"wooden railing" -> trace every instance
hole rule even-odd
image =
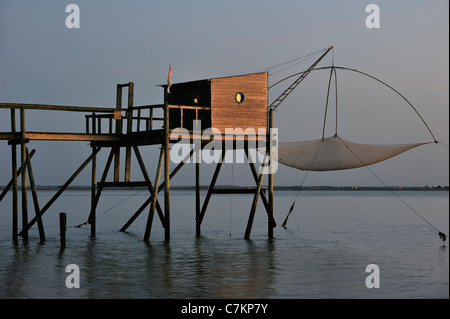
[[[121,110],[126,113],[124,117],[121,112],[116,112],[116,115],[112,114],[106,114],[95,112],[91,112],[93,114],[85,115],[86,123],[86,134],[123,134],[123,129],[122,124],[124,120],[127,120],[127,133],[144,132],[148,132],[153,130],[162,128],[163,117],[155,117],[155,110],[159,109],[163,110],[164,105],[145,105]],[[119,132],[114,132],[114,120],[120,121],[119,128],[120,126]],[[131,126],[131,130],[128,129]]]

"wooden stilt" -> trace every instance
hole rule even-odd
[[[140,167],[145,180],[151,196],[153,196],[155,192],[155,190],[152,184],[148,174],[143,160],[138,147],[137,146],[133,146],[134,151]],[[164,219],[164,217],[159,203],[157,199],[155,203],[157,211],[162,222]],[[159,183],[159,180],[156,185],[160,184]],[[163,223],[163,228],[164,226],[164,221]],[[157,193],[159,192],[158,190]]]
[[[120,230],[122,232],[126,231],[126,230],[150,203],[151,203],[152,197],[150,196],[141,206],[136,212],[127,222]],[[193,152],[193,149],[176,168],[172,171],[170,175],[170,179],[172,179],[175,175],[182,167],[188,159],[192,156]],[[157,200],[156,204],[156,208],[163,226],[165,229],[165,219],[160,206]],[[158,193],[164,189],[165,185],[165,181],[163,181],[159,186],[157,190]]]
[[[125,224],[119,231],[121,232],[125,232],[127,229],[142,212],[151,202],[152,198],[152,196],[150,196],[133,215]]]
[[[94,205],[92,206],[91,204],[91,210],[88,219],[88,223],[90,224],[92,223],[92,219],[95,218],[95,212],[101,193],[103,189],[103,186],[102,186],[106,179],[114,155],[114,151],[115,150],[111,149],[105,168],[102,175],[100,183],[98,183],[97,187],[97,191],[95,197]]]
[[[170,159],[169,144],[170,140],[169,133],[169,107],[166,101],[164,108],[164,139],[163,143],[164,151],[164,174],[165,178],[164,193],[164,203],[165,225],[165,234],[164,238],[166,243],[170,241]]]
[[[264,170],[266,166],[267,162],[268,152],[266,152],[262,166],[261,173],[260,171],[259,178],[257,188],[255,192],[251,209],[248,222],[247,225],[244,238],[249,239],[256,209],[257,204],[260,192],[261,192],[262,183],[264,175]]]
[[[28,230],[27,228],[28,220],[27,193],[27,176],[25,167],[26,163],[26,152],[25,129],[25,115],[24,108],[20,109],[21,133],[21,164],[23,168],[21,176],[22,188],[22,237],[24,241],[28,241]]]
[[[30,185],[32,190],[33,201],[36,215],[38,224],[38,227],[40,239],[41,242],[45,242],[46,239],[45,234],[43,223],[42,221],[40,208],[37,193],[31,162],[28,150],[28,148],[26,148],[26,152],[27,162],[28,172],[30,181]]]
[[[13,177],[0,195],[0,202],[12,187],[13,194],[12,199],[12,238],[15,243],[18,239],[18,190],[17,179],[22,173],[22,171],[25,167],[21,165],[17,171],[17,159],[16,144],[13,140],[12,145],[12,165]],[[36,151],[32,150],[29,154],[27,152],[27,160],[32,158]],[[14,126],[13,130],[15,133],[15,115],[14,118]]]
[[[67,218],[66,213],[62,212],[60,214],[59,212],[60,236],[60,248],[63,249],[66,247],[66,222]]]
[[[153,191],[152,193],[152,197],[151,204],[147,221],[144,237],[144,241],[148,242],[149,241],[152,224],[155,208],[157,201],[157,196],[158,192]],[[165,148],[161,148],[160,154],[157,171],[155,179],[155,185],[159,185],[162,168],[162,164],[164,159]]]
[[[11,182],[13,188],[12,205],[12,237],[14,242],[18,242],[18,197],[17,178],[18,174],[17,169],[17,147],[15,143],[12,143],[11,147],[12,153],[12,178]],[[16,128],[15,109],[11,109],[11,131],[14,135],[16,132]],[[22,165],[20,169],[22,171]],[[7,190],[6,189],[5,195]],[[0,199],[1,202],[1,196]]]
[[[187,161],[193,154],[195,150],[193,148],[190,153],[184,158],[182,162],[180,162],[176,168],[170,173],[170,179],[172,179],[175,174],[180,170]],[[165,182],[164,180],[158,188],[158,192],[160,192],[165,186]]]
[[[119,84],[117,84],[116,103],[116,110],[118,110],[114,113],[114,117],[116,121],[115,124],[115,134],[117,135],[121,135],[122,133],[122,116],[120,112],[121,112],[122,100],[122,86]],[[114,182],[119,182],[120,174],[120,147],[114,147],[115,154],[114,169]]]
[[[200,197],[200,171],[201,153],[202,149],[201,144],[201,129],[199,121],[195,121],[194,128],[193,133],[194,131],[193,142],[194,146],[193,149],[195,152],[194,162],[195,164],[195,205],[195,213],[196,229],[195,233],[198,238],[201,234],[200,221],[201,206]]]
[[[197,222],[200,226],[202,222],[211,196],[213,192],[214,188],[216,182],[222,166],[224,158],[225,158],[226,150],[222,149],[222,155],[221,160],[217,165],[215,170],[207,193],[204,201],[202,207],[199,218]]]
[[[201,235],[200,220],[201,207],[200,198],[200,161],[198,160],[195,164],[196,187],[196,235],[197,237]]]
[[[0,195],[0,200],[1,202],[9,190],[13,187],[14,180],[14,176],[15,176],[16,182],[16,189],[17,187],[17,178],[22,172],[22,167],[21,165],[17,171],[16,169],[16,174],[13,173],[13,177],[5,187]],[[37,151],[34,149],[29,153],[30,159],[31,159],[35,153]],[[17,168],[17,153],[15,157],[13,153],[13,157],[16,159],[16,163],[14,167]],[[14,165],[14,160],[13,163]]]
[[[265,207],[272,228],[276,226],[276,223],[272,216],[271,218],[270,209],[270,204],[265,193],[261,187],[260,194],[261,198]],[[259,176],[258,178],[258,173],[254,163],[252,162],[251,157],[247,150],[246,149],[247,156],[249,160],[249,165],[256,184],[258,184]],[[269,190],[269,197],[270,195],[270,188]]]
[[[134,84],[133,82],[129,82],[128,87],[128,99],[127,120],[127,135],[131,134],[132,133],[133,113],[133,109],[132,111],[133,105]],[[125,182],[129,182],[130,180],[131,157],[131,144],[128,143],[126,147],[125,164]]]
[[[90,222],[91,228],[91,237],[95,237],[96,231],[96,204],[97,206],[96,199],[96,167],[96,162],[97,157],[96,155],[98,152],[100,148],[93,147],[92,150],[92,160],[91,181],[91,218]]]
[[[12,208],[12,237],[15,243],[18,239],[18,197],[17,176],[17,172],[16,170],[17,166],[17,161],[16,146],[14,143],[12,146],[12,169],[13,175],[12,179],[13,183]]]
[[[66,182],[57,192],[47,203],[41,210],[41,217],[48,209],[65,190],[71,183],[80,173],[90,162],[95,155],[100,151],[100,148],[97,148],[94,153],[89,156],[85,161],[76,171]],[[38,218],[34,217],[19,234],[19,236],[23,236],[23,235],[28,229],[32,227],[37,220],[37,219]]]
[[[273,238],[273,229],[276,224],[274,220],[273,213],[273,204],[274,200],[273,191],[274,193],[273,182],[274,178],[273,173],[273,134],[273,110],[272,107],[269,111],[269,115],[268,120],[269,118],[268,129],[269,129],[268,140],[266,148],[269,152],[269,174],[268,178],[269,198],[269,207],[268,214],[269,212],[268,221],[268,235],[269,239]]]

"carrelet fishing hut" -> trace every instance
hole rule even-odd
[[[306,171],[326,171],[366,167],[426,143],[438,143],[427,124],[411,103],[396,90],[380,80],[360,71],[343,67],[332,66],[317,68],[318,63],[334,48],[329,47],[303,57],[278,65],[273,68],[286,68],[303,60],[318,56],[314,63],[304,71],[293,74],[269,86],[268,81],[269,71],[233,76],[212,78],[172,84],[172,69],[170,65],[167,83],[163,85],[164,104],[134,106],[134,82],[117,84],[116,105],[112,107],[95,107],[10,103],[0,103],[0,109],[10,109],[10,132],[0,132],[0,140],[6,140],[11,147],[11,180],[0,195],[0,202],[8,191],[12,190],[12,237],[15,242],[20,235],[27,242],[29,229],[37,223],[40,240],[46,241],[43,215],[52,209],[52,205],[86,167],[91,166],[91,200],[86,222],[79,225],[90,225],[92,237],[96,236],[97,208],[103,190],[112,187],[145,187],[148,191],[148,197],[135,212],[122,212],[131,216],[119,231],[125,231],[144,211],[148,212],[143,239],[149,242],[155,212],[164,230],[164,241],[170,241],[170,181],[191,157],[195,166],[195,234],[200,237],[202,224],[212,195],[218,193],[247,193],[253,195],[244,238],[250,238],[256,207],[261,200],[267,214],[268,237],[272,239],[275,226],[273,184],[275,162]],[[418,115],[432,136],[432,141],[410,144],[388,145],[369,145],[356,143],[342,138],[338,135],[337,120],[334,136],[324,137],[331,81],[337,81],[336,70],[356,72],[380,82],[400,95]],[[322,137],[312,141],[277,142],[277,133],[273,126],[273,113],[311,72],[317,70],[329,70],[328,91]],[[90,154],[43,207],[39,201],[31,160],[36,150],[27,147],[40,141],[87,141],[91,149]],[[26,116],[30,109],[35,116],[45,116],[53,112],[70,112],[76,114],[84,114],[84,131],[76,132],[27,131]],[[245,155],[255,186],[243,189],[215,186],[227,153],[237,150]],[[207,162],[215,167],[203,201],[200,195],[201,153],[206,150],[214,159]],[[155,175],[149,174],[140,149],[144,147],[156,147],[159,153]],[[269,105],[268,96],[269,89],[288,80],[293,82]],[[136,158],[141,175],[131,177],[131,154]],[[31,189],[34,211],[34,217],[29,219],[28,182]],[[97,157],[100,152],[108,154],[106,162],[101,164]],[[21,228],[19,232],[19,190],[21,194]],[[173,150],[180,145],[185,146],[181,156]],[[447,236],[427,221],[438,233],[444,241]],[[157,195],[164,191],[163,204]],[[294,207],[295,199],[283,225]],[[266,174],[267,186],[262,185]],[[20,191],[18,184],[19,176],[21,180]],[[16,155],[19,147],[20,158]],[[122,106],[124,98],[127,106]],[[110,169],[113,175],[108,178]],[[413,211],[425,220],[418,212]]]

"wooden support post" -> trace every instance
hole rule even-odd
[[[149,197],[141,206],[135,213],[120,230],[122,232],[126,231],[126,230],[150,203],[151,203],[152,197]],[[191,150],[190,154],[188,154],[178,166],[171,172],[169,180],[170,179],[172,179],[175,175],[182,167],[185,163],[192,155],[194,150]],[[160,206],[159,205],[158,200],[156,203],[156,208],[163,226],[165,229],[165,219]],[[158,186],[157,190],[158,194],[165,186],[165,181]]]
[[[18,195],[17,178],[18,174],[17,169],[17,147],[14,141],[11,146],[12,148],[12,185],[13,189],[12,204],[12,237],[14,242],[18,242]],[[11,131],[13,134],[16,133],[16,126],[15,109],[11,108]],[[21,168],[22,170],[22,165]]]
[[[200,222],[201,205],[200,198],[200,173],[201,151],[202,147],[201,146],[201,128],[198,121],[196,119],[194,129],[194,141],[193,139],[194,145],[193,149],[195,152],[195,156],[194,160],[195,166],[195,188],[196,208],[195,212],[196,230],[196,236],[199,237],[201,233]],[[198,113],[196,117],[198,120]]]
[[[272,107],[269,111],[269,120],[268,127],[269,131],[268,138],[266,144],[266,148],[269,152],[269,174],[268,179],[269,197],[269,201],[268,232],[268,236],[270,239],[273,238],[273,229],[276,225],[274,221],[273,212],[273,206],[274,198],[273,194],[274,190],[273,186],[273,163],[274,165],[273,158],[273,146],[274,148],[273,141],[273,110]]]
[[[200,226],[202,222],[212,193],[220,171],[225,157],[226,151],[223,147],[222,149],[222,155],[221,160],[217,165],[215,170],[207,193],[204,201],[202,207],[200,214],[199,219],[197,222]]]
[[[150,196],[133,215],[125,224],[119,231],[121,232],[125,232],[126,230],[134,221],[142,212],[151,202],[152,198],[152,196]]]
[[[193,154],[195,150],[196,149],[192,149],[190,153],[184,158],[182,162],[181,161],[175,169],[174,169],[170,175],[170,179],[172,179],[179,170],[183,167],[186,162]],[[165,182],[164,180],[158,188],[158,192],[160,192],[165,186]]]
[[[153,196],[156,190],[156,193],[160,193],[158,189],[155,190],[152,184],[148,174],[143,160],[138,147],[137,146],[133,146],[134,151],[140,167],[145,180],[151,196]],[[157,199],[155,203],[155,204],[159,216],[162,222],[163,226],[164,228],[165,226],[164,221],[164,217],[159,203]],[[160,184],[159,183],[159,179],[156,185]]]
[[[164,106],[164,140],[163,144],[164,150],[164,175],[165,179],[164,194],[164,203],[165,225],[165,242],[168,243],[170,239],[170,157],[169,144],[170,140],[169,131],[169,107],[167,101]]]
[[[200,219],[201,210],[200,195],[200,163],[199,159],[195,164],[196,185],[196,235],[197,237],[201,235],[201,229],[200,224],[201,226]],[[200,155],[196,155],[198,156],[197,158],[199,158],[199,156]]]
[[[14,174],[13,172],[13,177],[9,182],[0,195],[0,201],[2,201],[5,196],[10,189],[14,186]],[[16,185],[16,191],[17,189],[17,178],[22,172],[22,166],[20,166],[15,175]],[[30,153],[29,155],[31,160],[36,151],[34,148]],[[16,158],[16,162],[15,167],[17,167],[17,153],[15,157]],[[14,158],[14,153],[13,156]]]
[[[122,95],[122,86],[119,84],[117,84],[116,103],[116,109],[118,114],[115,113],[114,117],[116,121],[115,130],[115,134],[120,135],[122,134],[122,121],[121,117]],[[120,174],[120,147],[114,147],[115,152],[114,171],[114,182],[119,182]]]
[[[262,188],[260,194],[262,200],[268,215],[269,221],[271,221],[271,228],[276,227],[276,223],[274,219],[273,220],[273,215],[271,218],[270,209],[270,205],[266,195]],[[249,163],[250,168],[256,184],[258,184],[259,179],[257,170],[247,149],[245,149]]]
[[[257,188],[255,192],[251,209],[248,222],[247,225],[244,238],[249,239],[256,209],[257,204],[262,185],[263,178],[264,176],[264,172],[267,162],[267,157],[268,152],[266,150],[266,152],[259,177]]]
[[[80,173],[89,163],[92,159],[100,150],[100,148],[97,148],[95,152],[89,156],[89,157],[76,171],[66,182],[57,192],[47,203],[41,210],[41,217],[48,209],[65,190],[71,183]],[[19,236],[21,236],[31,228],[37,220],[37,219],[35,216],[19,234]]]
[[[154,215],[154,213],[157,201],[157,197],[158,191],[154,190],[153,189],[150,209],[148,217],[144,236],[144,241],[148,242],[149,241],[152,224]],[[162,168],[162,164],[164,159],[165,153],[165,148],[161,148],[157,171],[155,179],[155,185],[159,185]]]
[[[45,237],[45,233],[43,223],[42,221],[40,208],[37,193],[36,187],[34,179],[34,176],[31,163],[30,156],[29,152],[27,147],[26,149],[27,164],[29,176],[31,188],[32,190],[33,201],[35,209],[35,213],[37,218],[39,234],[41,242],[45,242],[46,238]]]
[[[109,171],[114,154],[114,150],[112,149],[111,149],[105,168],[102,175],[101,180],[98,187],[97,188],[97,193],[96,191],[94,205],[91,204],[91,209],[90,214],[88,218],[88,223],[91,224],[95,218],[95,211],[103,188],[102,186],[106,179]]]
[[[21,134],[21,164],[23,168],[21,177],[22,187],[22,236],[24,241],[28,241],[28,230],[27,228],[28,220],[27,193],[27,176],[25,167],[26,163],[26,152],[25,129],[25,111],[23,107],[20,110]]]
[[[133,82],[129,82],[128,87],[128,98],[127,119],[127,136],[129,137],[132,132],[133,114],[133,109],[132,111],[133,105],[134,84]],[[125,182],[129,182],[130,181],[130,177],[131,155],[131,146],[128,142],[128,145],[126,146],[125,167]]]
[[[92,161],[91,182],[91,213],[90,217],[91,217],[90,223],[91,227],[91,237],[95,237],[96,231],[96,204],[97,206],[96,199],[96,154],[99,153],[97,149],[101,149],[99,148],[93,147],[92,150]]]
[[[67,218],[66,213],[62,212],[60,213],[59,214],[60,235],[60,243],[61,249],[64,249],[66,246],[66,224]]]

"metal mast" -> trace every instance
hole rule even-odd
[[[333,48],[333,46],[330,46],[322,56],[320,56],[318,60],[317,60],[304,72],[282,93],[277,99],[273,101],[271,105],[270,104],[269,109],[275,110],[286,98],[302,81],[317,65]]]

